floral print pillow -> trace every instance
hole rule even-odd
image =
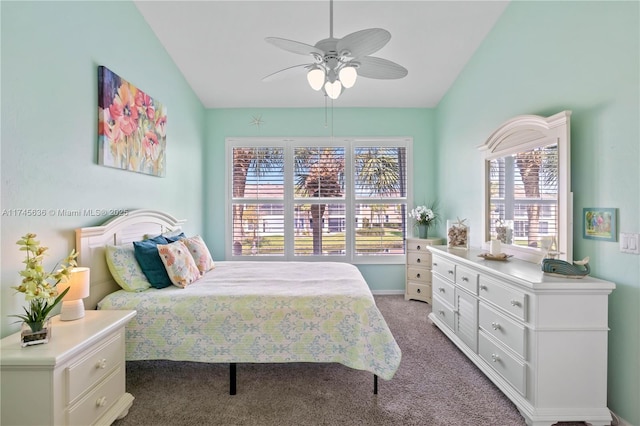
[[[171,281],[176,287],[184,288],[198,280],[202,276],[195,262],[183,240],[180,240],[169,244],[158,244],[157,246],[159,255],[165,267]]]
[[[186,245],[197,266],[199,271],[203,274],[210,270],[215,268],[215,264],[208,248],[202,238],[198,235],[192,237],[181,239]]]

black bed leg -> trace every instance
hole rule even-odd
[[[377,395],[378,393],[378,377],[375,373],[374,375],[374,394]]]
[[[229,393],[231,395],[236,395],[236,363],[230,363],[229,366],[229,378],[230,382]]]

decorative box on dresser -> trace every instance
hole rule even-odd
[[[431,305],[432,301],[431,254],[427,247],[433,245],[441,244],[443,240],[435,238],[430,239],[410,238],[406,238],[406,245],[407,252],[406,261],[405,300],[413,299],[427,302]]]
[[[551,425],[559,421],[584,421],[594,425],[609,425],[612,419],[607,406],[607,352],[608,326],[608,296],[615,287],[613,283],[589,277],[577,279],[545,275],[540,269],[540,265],[515,259],[504,261],[486,260],[477,256],[484,251],[449,249],[445,246],[432,247],[433,295],[432,311],[429,318],[516,405],[528,425]]]
[[[136,311],[103,311],[87,310],[84,318],[72,321],[60,321],[58,316],[53,317],[50,343],[21,348],[19,333],[5,337],[0,341],[1,419],[0,423],[4,425],[109,425],[115,420],[126,415],[134,400],[133,396],[125,391],[125,326],[135,315]]]

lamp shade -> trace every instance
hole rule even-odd
[[[314,67],[307,74],[307,78],[309,85],[310,83],[311,88],[317,91],[322,89],[323,85],[325,81],[325,74],[324,70],[318,67]]]
[[[58,284],[58,290],[61,294],[67,287],[69,290],[62,300],[62,307],[60,315],[60,319],[64,321],[78,319],[84,317],[84,304],[82,300],[90,295],[90,269],[86,267],[72,268],[70,277],[66,282]]]
[[[341,69],[339,73],[339,78],[344,88],[349,88],[353,87],[356,81],[358,75],[356,69],[351,66],[346,66]]]
[[[324,88],[326,93],[329,97],[330,98],[335,100],[336,99],[340,96],[342,90],[342,86],[339,80],[337,80],[332,83],[328,81],[325,84]]]

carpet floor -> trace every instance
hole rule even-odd
[[[214,364],[162,361],[143,361],[127,362],[127,390],[136,398],[126,418],[114,422],[114,426],[147,425],[253,425],[266,426],[275,425],[421,425],[430,426],[461,425],[524,426],[525,422],[517,409],[427,318],[431,306],[419,301],[405,301],[403,296],[375,296],[377,305],[384,316],[402,351],[402,363],[391,381],[379,380],[379,394],[373,395],[373,374],[334,364],[295,363],[291,364],[238,364],[238,394],[233,396],[228,394],[228,364]],[[584,423],[563,423],[562,426],[579,425]]]

